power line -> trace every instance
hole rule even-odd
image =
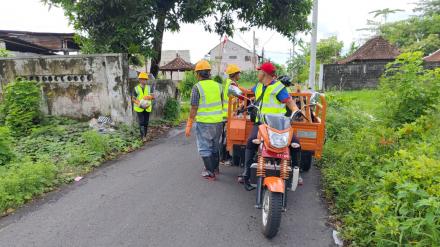
[[[263,47],[272,39],[275,34],[275,32],[272,32],[272,34],[269,38],[262,46]]]
[[[251,46],[244,40],[240,34],[241,33],[238,33],[238,37],[239,37],[241,41],[243,41],[249,50],[251,49]]]

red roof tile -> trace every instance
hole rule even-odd
[[[394,46],[382,37],[378,36],[369,40],[350,56],[338,62],[340,64],[344,64],[349,63],[354,61],[377,60],[392,60],[396,58],[400,53],[399,49]]]
[[[424,61],[429,62],[440,62],[440,49],[430,55],[424,58]]]

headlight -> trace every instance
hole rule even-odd
[[[287,146],[288,146],[289,139],[288,141],[289,136],[289,132],[286,132],[281,134],[274,132],[269,129],[268,131],[269,139],[271,145],[276,148],[283,148]]]

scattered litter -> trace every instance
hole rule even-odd
[[[115,124],[110,117],[103,116],[99,116],[98,119],[94,118],[92,118],[89,122],[89,127],[101,133],[110,133],[115,131],[114,126],[115,128]]]
[[[77,182],[79,181],[84,177],[78,176],[76,177],[75,178],[74,180]]]
[[[338,236],[339,232],[335,230],[333,230],[333,237],[334,241],[337,246],[343,246],[343,242]]]

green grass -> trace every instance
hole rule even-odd
[[[338,97],[338,98],[358,105],[360,109],[371,114],[373,114],[377,112],[379,104],[380,98],[378,98],[378,90],[358,90],[356,91],[334,91],[327,93],[328,95]]]
[[[250,89],[257,84],[255,83],[257,82],[252,82],[246,81],[248,82],[242,82],[241,81],[240,86],[245,88]]]

